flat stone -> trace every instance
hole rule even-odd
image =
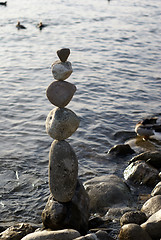
[[[56,108],[52,110],[51,110],[47,117],[46,122],[46,130],[49,135],[54,139],[59,140],[63,140],[68,138],[76,131],[79,126],[80,121],[76,114],[72,111],[66,108]]]
[[[58,49],[57,54],[59,58],[62,62],[65,62],[70,54],[70,49],[68,48],[64,48],[59,50]]]
[[[49,158],[49,184],[50,190],[55,200],[59,201],[60,202],[67,202],[71,200],[75,192],[76,185],[77,181],[78,171],[78,163],[76,155],[74,151],[68,142],[64,141],[59,141],[55,140],[52,144],[50,149]]]
[[[66,79],[70,76],[73,71],[71,63],[68,61],[65,62],[57,61],[53,63],[52,66],[52,72],[54,79],[62,81]]]
[[[70,228],[74,229],[78,231],[83,235],[87,233],[88,228],[89,210],[89,199],[88,195],[83,186],[80,180],[78,180],[77,183],[75,193],[71,201],[65,203],[61,203],[57,201],[53,198],[52,194],[50,195],[47,203],[42,213],[42,218],[43,224],[45,228],[49,228],[53,230],[63,229],[66,228]]]
[[[38,231],[27,235],[21,240],[61,240],[59,239],[64,240],[71,240],[80,236],[80,233],[78,231],[71,229],[62,229],[64,230],[52,231],[46,231],[48,230]]]
[[[124,239],[129,240],[152,240],[151,238],[146,231],[143,230],[139,225],[135,224],[126,224],[121,228],[118,238],[119,236],[119,240],[126,240]]]
[[[75,85],[65,81],[53,81],[48,87],[46,93],[48,100],[54,105],[61,108],[65,107],[71,100],[76,90],[76,86]]]
[[[152,239],[160,239],[161,235],[161,209],[158,211],[150,217],[149,217],[147,221],[140,226],[150,235]]]

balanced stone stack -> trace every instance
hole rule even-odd
[[[74,112],[64,107],[71,101],[77,87],[73,84],[65,81],[71,74],[73,72],[71,63],[67,60],[70,54],[70,49],[64,48],[56,52],[60,60],[57,61],[52,64],[52,73],[55,80],[48,87],[46,93],[48,99],[52,104],[56,106],[48,115],[46,121],[46,131],[54,140],[51,145],[49,156],[49,186],[51,194],[44,210],[42,214],[42,220],[45,227],[55,230],[67,228],[73,228],[84,234],[88,230],[89,207],[89,200],[88,195],[78,177],[78,161],[74,150],[66,140],[68,138],[76,131],[79,126],[80,120]]]

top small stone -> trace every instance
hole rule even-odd
[[[68,48],[65,48],[58,50],[57,53],[58,56],[61,61],[61,62],[65,62],[68,58],[68,57],[70,54],[70,49]]]

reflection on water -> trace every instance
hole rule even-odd
[[[105,0],[59,1],[39,1],[24,1],[16,0],[8,3],[7,7],[0,8],[0,23],[1,33],[0,56],[1,62],[0,67],[1,81],[0,109],[1,113],[0,124],[0,178],[1,182],[0,193],[1,224],[20,221],[41,223],[41,212],[45,205],[49,193],[48,184],[48,155],[52,140],[45,132],[45,124],[46,116],[53,107],[46,98],[46,88],[53,80],[50,67],[53,61],[57,60],[56,50],[66,46],[72,50],[68,60],[72,62],[74,72],[67,81],[76,85],[77,90],[71,102],[67,107],[75,112],[81,119],[80,127],[68,140],[76,152],[79,163],[79,177],[84,181],[98,175],[113,173],[121,176],[124,169],[129,159],[120,160],[108,158],[107,152],[114,145],[128,141],[137,151],[152,150],[159,147],[157,142],[153,141],[144,142],[135,137],[134,129],[137,122],[148,115],[155,115],[160,112],[161,102],[160,91],[161,73],[160,69],[161,63],[161,24],[161,4],[160,0],[155,0],[151,2],[143,1],[123,1],[113,0],[109,2]],[[18,20],[28,29],[18,31],[15,26]],[[40,31],[35,27],[40,20],[48,26]]]

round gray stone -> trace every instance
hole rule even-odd
[[[71,74],[73,71],[71,63],[69,61],[63,62],[62,62],[58,60],[59,61],[54,62],[52,65],[52,72],[54,79],[63,81],[64,80],[68,78]]]
[[[77,129],[79,126],[80,121],[76,114],[72,111],[66,108],[56,108],[52,110],[51,110],[47,117],[46,122],[46,130],[49,135],[54,139],[58,140],[62,140],[66,139],[72,135]]]
[[[55,200],[56,200],[60,202],[67,202],[71,200],[75,192],[76,185],[77,181],[78,171],[78,163],[76,155],[74,151],[68,142],[64,141],[59,141],[55,140],[52,144],[50,149],[49,158],[49,184],[50,190]]]

